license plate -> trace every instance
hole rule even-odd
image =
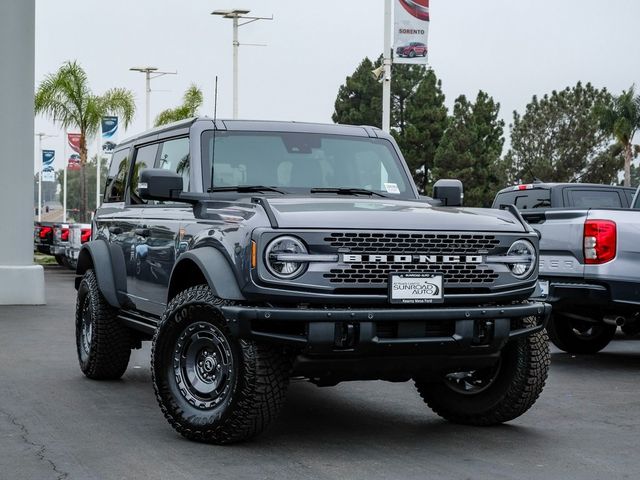
[[[431,303],[441,303],[444,301],[443,296],[443,276],[434,274],[423,274],[399,273],[390,275],[389,284],[389,299],[390,303],[403,303],[408,304]]]

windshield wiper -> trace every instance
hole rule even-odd
[[[241,185],[237,186],[228,186],[212,187],[207,190],[209,193],[214,192],[237,192],[242,193],[261,192],[265,191],[274,192],[282,194],[285,194],[285,192],[274,187],[259,185]]]
[[[331,187],[318,187],[314,188],[311,188],[310,193],[333,193],[345,195],[360,195],[358,194],[388,198],[387,196],[375,191],[370,190],[361,188]]]

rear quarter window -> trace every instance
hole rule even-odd
[[[585,190],[573,189],[568,192],[568,206],[578,208],[622,208],[623,204],[620,192],[616,191],[606,190],[584,189]]]
[[[501,208],[504,206],[513,204],[520,210],[526,210],[542,208],[551,208],[551,203],[550,190],[546,189],[534,188],[535,189],[521,190],[516,190],[499,193],[494,201],[493,208]]]

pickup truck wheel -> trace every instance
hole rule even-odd
[[[439,382],[416,380],[415,384],[419,393],[427,405],[438,415],[454,423],[485,426],[506,422],[518,417],[527,411],[535,402],[543,389],[548,373],[550,358],[547,333],[543,331],[510,342],[505,346],[497,363],[492,367],[484,369],[447,373]]]
[[[548,328],[549,336],[554,345],[565,352],[580,354],[590,354],[597,353],[608,345],[615,335],[617,326],[600,323],[596,323],[586,322],[564,316],[556,313],[552,317],[549,322]]]
[[[278,349],[234,337],[219,309],[226,302],[214,296],[208,286],[191,287],[180,293],[170,302],[153,339],[151,365],[153,382],[157,400],[166,418],[176,431],[188,439],[215,444],[226,444],[246,440],[260,433],[276,418],[284,402],[291,366],[290,358]]]
[[[66,266],[65,259],[64,255],[55,255],[55,259],[57,264],[61,266]]]
[[[79,286],[76,307],[76,343],[79,362],[82,372],[88,377],[94,379],[119,379],[124,373],[128,365],[131,351],[131,337],[128,329],[117,319],[117,311],[107,303],[99,289],[95,272],[89,268],[85,274]]]

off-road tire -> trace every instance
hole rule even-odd
[[[508,342],[501,353],[500,366],[494,381],[486,389],[473,394],[464,394],[450,388],[444,379],[438,382],[415,380],[416,387],[423,400],[435,413],[451,422],[462,424],[484,426],[498,424],[512,420],[523,414],[534,404],[544,387],[550,363],[550,357],[547,333],[543,331]],[[525,319],[523,323],[531,325],[531,320]]]
[[[65,260],[66,260],[64,255],[55,255],[54,257],[58,265],[67,267],[67,264]]]
[[[246,440],[260,433],[275,420],[284,402],[291,369],[291,357],[277,348],[234,337],[225,318],[218,307],[228,303],[214,296],[208,286],[200,285],[181,291],[169,304],[153,339],[151,358],[152,377],[157,400],[165,417],[174,429],[187,439],[214,444],[227,444]],[[182,379],[182,392],[175,371],[181,371],[180,355],[177,351],[189,332],[209,329],[222,337],[229,350],[235,375],[228,380],[228,393],[211,406],[207,406],[194,396],[185,394],[190,389],[186,374]],[[200,409],[194,403],[200,403]]]
[[[609,325],[602,322],[588,325],[593,328],[593,333],[589,335],[580,335],[574,331],[574,320],[555,312],[550,320],[547,329],[551,340],[556,347],[568,353],[581,354],[593,354],[599,352],[609,344],[615,335],[617,327],[614,325]]]
[[[132,341],[130,331],[117,318],[117,310],[108,304],[99,289],[95,272],[90,268],[85,274],[79,286],[76,305],[76,343],[79,362],[82,372],[91,379],[102,380],[118,379],[123,375],[127,368],[130,356]],[[91,327],[90,339],[83,345],[83,323],[83,315],[88,313],[90,317],[88,323]]]

